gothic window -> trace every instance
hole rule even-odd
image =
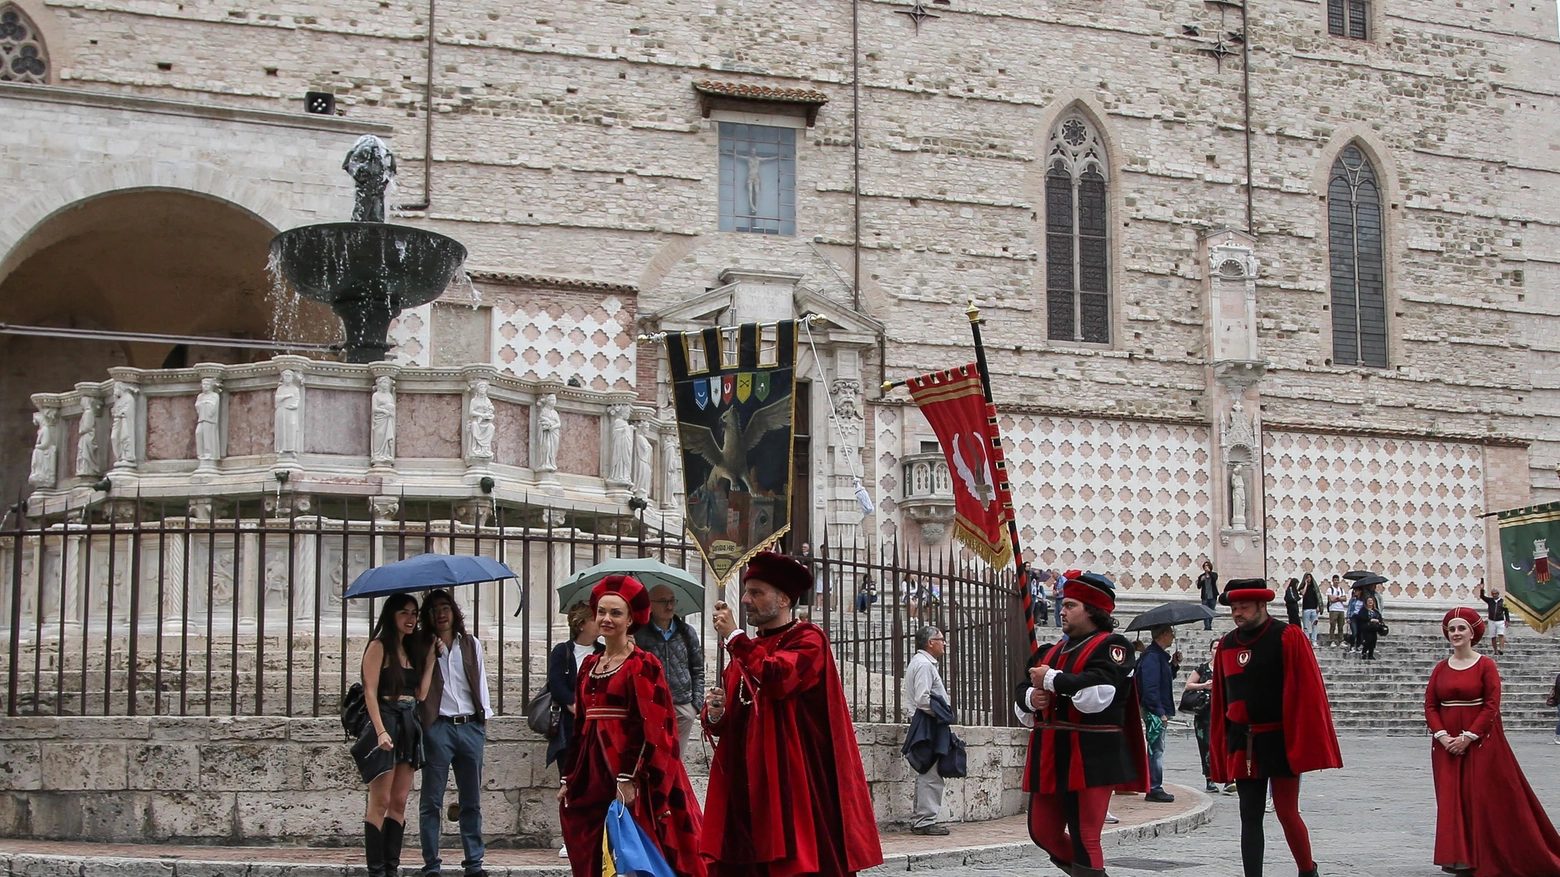
[[[1328,0],[1327,11],[1329,34],[1362,40],[1368,38],[1369,0]]]
[[[9,4],[0,4],[0,82],[14,82],[43,84],[47,82],[48,57],[41,35],[31,20],[16,6]]]
[[[1337,365],[1387,366],[1386,318],[1385,313],[1383,219],[1377,174],[1362,151],[1353,144],[1346,146],[1332,166],[1328,189],[1328,234],[1330,253],[1331,302],[1333,330],[1333,360]]]
[[[720,148],[719,186],[720,230],[725,231],[785,235],[795,235],[795,152],[796,130],[791,128],[720,122],[719,126]]]
[[[1056,126],[1050,134],[1045,196],[1047,319],[1049,340],[1110,343],[1110,311],[1107,248],[1107,170],[1104,147],[1095,129],[1080,115],[1068,114]]]

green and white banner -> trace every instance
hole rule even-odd
[[[1537,631],[1543,632],[1560,623],[1560,553],[1560,502],[1498,512],[1501,541],[1502,565],[1508,607],[1518,613]]]

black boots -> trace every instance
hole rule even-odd
[[[1299,873],[1299,877],[1319,877],[1317,868],[1313,863],[1313,867],[1308,870],[1300,871]]]
[[[368,877],[387,877],[385,866],[385,843],[383,834],[381,829],[365,821],[364,826],[364,842],[365,858]]]
[[[399,822],[387,817],[384,821],[382,832],[384,872],[387,877],[400,877],[401,873],[400,862],[405,826],[403,822]]]

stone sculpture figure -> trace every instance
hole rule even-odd
[[[762,164],[767,161],[779,161],[779,156],[762,156],[758,155],[756,148],[750,147],[749,153],[742,157],[746,165],[746,186],[748,197],[749,214],[755,216],[759,215],[759,207],[762,190]]]
[[[29,484],[35,487],[54,487],[57,458],[57,439],[58,411],[54,408],[45,408],[34,413],[33,420],[37,430],[35,445],[32,452]]]
[[[623,404],[616,404],[608,407],[610,446],[607,482],[626,486],[632,484],[633,438],[633,431],[629,422],[630,406]]]
[[[393,382],[390,376],[382,375],[377,378],[371,401],[371,463],[376,464],[391,463],[395,457],[397,400]]]
[[[681,450],[674,436],[668,435],[663,437],[661,448],[663,461],[662,466],[665,476],[664,496],[676,497],[684,495],[685,491],[681,471]]]
[[[136,429],[136,421],[137,389],[123,382],[116,382],[113,391],[114,397],[111,409],[111,429],[110,442],[115,459],[114,468],[133,468],[136,464],[136,449],[137,444]]]
[[[219,382],[214,378],[206,377],[201,380],[201,391],[195,399],[196,418],[195,437],[196,455],[200,468],[209,468],[221,455],[219,424],[220,404]]]
[[[274,440],[276,455],[295,458],[301,449],[303,426],[303,389],[301,376],[290,368],[282,371],[279,385],[275,394]]]
[[[1245,529],[1247,525],[1246,519],[1247,503],[1245,473],[1246,465],[1238,464],[1232,468],[1230,479],[1231,503],[1231,527],[1237,529]]]
[[[648,497],[652,487],[654,466],[654,450],[649,437],[649,424],[640,422],[634,432],[634,446],[633,495],[642,500]]]
[[[488,395],[489,385],[487,380],[478,379],[471,383],[471,397],[468,410],[469,456],[475,459],[490,459],[494,456],[493,443],[495,432],[495,407]]]
[[[355,179],[356,193],[352,220],[358,222],[385,222],[385,193],[396,174],[396,162],[393,154],[382,140],[375,135],[367,134],[360,137],[344,159],[343,168]]]
[[[556,472],[558,467],[557,461],[561,434],[561,418],[556,408],[557,394],[548,393],[539,398],[537,408],[538,440],[536,472]]]
[[[99,454],[96,431],[97,418],[101,400],[93,396],[84,396],[81,400],[82,413],[78,425],[78,439],[76,451],[76,475],[87,476],[99,474]]]

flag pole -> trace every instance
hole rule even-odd
[[[1023,559],[1015,517],[1011,505],[1011,488],[1005,455],[999,476],[1004,491],[1009,498],[1004,511],[1013,553],[1017,584],[1021,589],[1026,628],[1030,648],[1034,649],[1034,634],[1033,595],[1027,579],[1026,565]],[[980,312],[972,296],[968,301],[966,312],[972,331],[976,355],[976,363],[985,401],[994,408],[994,398],[981,331]],[[1001,447],[1000,430],[993,428],[994,443]]]

